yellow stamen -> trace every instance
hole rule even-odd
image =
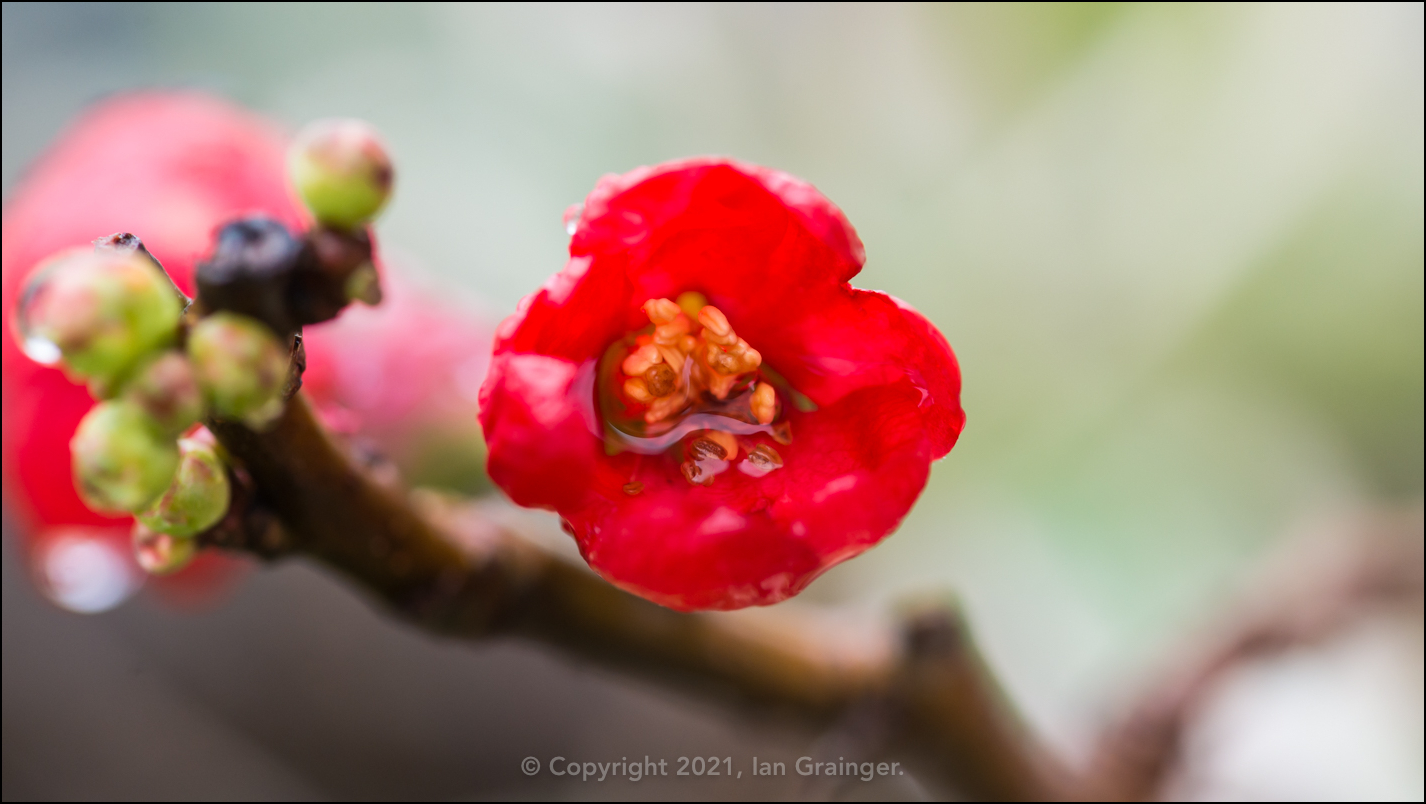
[[[702,336],[706,344],[701,354],[703,363],[709,372],[705,379],[709,389],[718,399],[725,399],[740,376],[756,369],[761,363],[761,355],[744,340],[738,337],[723,313],[716,306],[706,305],[699,311],[698,320],[704,327]]]
[[[647,300],[643,307],[644,312],[648,315],[652,323],[659,325],[666,324],[674,321],[681,311],[678,305],[672,301],[665,298]]]
[[[661,363],[663,359],[658,348],[651,344],[640,347],[625,358],[621,366],[624,373],[631,377],[640,377],[652,366]]]
[[[652,338],[652,345],[663,359],[677,373],[681,373],[686,355],[691,349],[681,348],[690,337],[689,333],[692,328],[692,323],[677,304],[665,298],[647,300],[643,308],[655,328]]]
[[[635,377],[627,379],[623,385],[623,389],[626,395],[638,402],[643,403],[650,403],[654,401],[656,397],[650,393],[642,378]]]
[[[711,430],[703,433],[701,438],[713,442],[723,449],[725,453],[723,460],[731,461],[736,458],[739,450],[737,438],[731,433],[721,431]]]
[[[680,314],[670,321],[656,324],[653,336],[653,342],[658,345],[674,345],[680,343],[682,339],[691,330],[691,323],[688,318]]]
[[[712,431],[693,440],[689,447],[689,454],[692,460],[700,461],[707,460],[726,460],[728,456],[727,451],[724,446],[714,439],[705,436],[710,435]]]
[[[628,350],[617,364],[622,371],[624,401],[639,404],[644,424],[658,426],[647,429],[614,427],[634,439],[662,438],[676,422],[693,423],[686,418],[696,416],[700,430],[683,442],[682,474],[693,485],[710,485],[716,476],[735,468],[743,475],[758,479],[783,466],[782,458],[771,444],[756,442],[719,428],[721,422],[742,431],[752,423],[773,442],[783,446],[791,442],[790,422],[780,418],[786,409],[776,389],[759,374],[763,356],[735,331],[727,316],[698,292],[679,293],[677,303],[666,298],[649,298],[642,307],[653,328],[627,338],[616,347]],[[641,494],[644,485],[632,480],[623,487],[626,494]]]
[[[722,345],[731,345],[737,342],[737,337],[724,314],[717,308],[711,305],[707,305],[701,309],[698,315],[698,321],[705,328],[703,336],[710,343]]]
[[[777,400],[775,391],[769,383],[763,382],[756,385],[750,400],[751,411],[760,424],[770,424],[776,416],[777,408]]]
[[[657,345],[655,348],[675,373],[681,373],[686,356],[685,352],[681,351],[678,347],[666,345]]]
[[[646,423],[656,423],[682,411],[705,392],[720,400],[728,399],[733,390],[762,364],[761,354],[736,333],[724,313],[698,293],[689,291],[679,295],[677,303],[666,298],[648,299],[642,308],[655,327],[651,336],[641,337],[642,344],[624,358],[620,366],[630,380],[625,387],[630,399],[649,406],[644,415]],[[752,400],[752,413],[760,424],[769,424],[776,417],[778,405],[774,391],[769,386]],[[686,364],[690,357],[696,358],[691,373]],[[691,316],[696,316],[700,328],[696,334]]]
[[[645,422],[651,424],[658,422],[682,410],[688,404],[688,397],[680,390],[665,396],[654,398],[648,402],[649,407],[644,416]]]

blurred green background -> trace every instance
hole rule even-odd
[[[774,166],[808,179],[844,209],[866,243],[868,265],[855,283],[910,300],[944,331],[963,364],[968,429],[899,533],[865,556],[833,570],[793,605],[832,604],[851,622],[879,618],[909,592],[954,590],[965,603],[990,657],[1033,722],[1074,756],[1133,682],[1215,610],[1275,541],[1361,507],[1419,501],[1423,482],[1423,21],[1421,5],[1274,5],[632,6],[48,5],[4,4],[3,181],[8,192],[43,146],[87,103],[117,89],[154,86],[208,87],[293,126],[323,115],[363,116],[385,133],[398,165],[397,196],[379,227],[385,246],[484,301],[495,319],[562,266],[567,240],[559,219],[604,173],[707,152]],[[1419,621],[1403,634],[1359,638],[1328,658],[1283,668],[1219,719],[1252,724],[1203,749],[1203,777],[1182,792],[1197,797],[1422,797],[1421,639]],[[475,772],[434,795],[525,795],[514,765]],[[176,626],[146,608],[116,621],[173,678],[187,672],[141,636]],[[263,584],[321,584],[313,574],[284,569],[241,590],[229,607],[241,613]],[[44,791],[13,781],[10,719],[5,722],[7,793]],[[319,794],[361,794],[301,767]],[[250,725],[243,732],[281,757],[287,750]],[[6,569],[7,660],[13,595],[14,567]],[[20,685],[6,667],[6,710]],[[671,787],[661,795],[726,795]],[[586,788],[540,795],[593,796]]]

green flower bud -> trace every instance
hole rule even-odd
[[[203,413],[203,398],[190,362],[182,352],[167,350],[138,369],[124,389],[122,396],[144,410],[166,433],[176,436],[197,422]]]
[[[284,407],[282,392],[286,381],[289,361],[288,352],[268,327],[254,319],[230,312],[218,312],[199,321],[189,333],[187,348],[200,387],[211,412],[220,417],[239,420],[255,429],[263,429],[281,415]]]
[[[152,506],[137,515],[138,521],[154,531],[178,537],[191,537],[209,528],[225,515],[230,501],[231,491],[225,466],[211,445],[196,439],[183,439],[178,442],[180,461],[178,469],[168,488]]]
[[[73,474],[79,494],[92,509],[108,512],[135,512],[148,507],[169,485],[178,467],[179,453],[174,441],[138,406],[127,400],[114,400],[98,404],[82,419],[70,444]]]
[[[363,121],[345,119],[315,121],[300,132],[289,153],[289,175],[298,192],[317,220],[324,225],[340,229],[352,229],[372,220],[388,200],[391,191],[393,172],[391,161],[375,130]]]
[[[67,373],[75,380],[90,380],[100,387],[109,387],[146,356],[173,341],[184,304],[170,281],[150,259],[136,253],[107,250],[71,249],[51,257],[27,279],[15,315],[16,334],[25,353],[38,362],[52,364],[62,361]]]
[[[136,521],[132,532],[133,548],[136,561],[148,573],[158,575],[173,573],[187,565],[197,553],[198,547],[195,539],[178,537],[167,533],[157,532]]]

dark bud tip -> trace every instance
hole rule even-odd
[[[289,291],[289,308],[297,322],[304,325],[326,321],[336,317],[353,298],[349,290],[353,277],[374,276],[372,241],[367,229],[339,230],[319,226],[306,233],[306,247],[295,271]]]
[[[238,313],[264,322],[277,334],[285,336],[297,329],[301,323],[288,307],[294,274],[303,256],[303,243],[279,222],[261,216],[230,222],[220,230],[214,250],[210,257],[198,267],[197,280],[199,295],[206,313],[223,310]]]
[[[152,255],[148,251],[139,237],[131,233],[121,232],[96,239],[93,244],[97,250],[111,250],[126,254],[136,252],[149,257],[152,259]]]

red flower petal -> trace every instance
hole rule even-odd
[[[601,179],[579,218],[568,265],[500,326],[490,374],[482,391],[482,420],[489,445],[491,477],[519,504],[552,508],[562,515],[592,567],[615,584],[675,609],[724,609],[777,602],[798,592],[825,569],[875,544],[896,526],[924,487],[930,461],[949,452],[963,425],[958,367],[946,340],[920,314],[885,294],[852,289],[847,283],[864,261],[860,240],[840,212],[808,184],[774,171],[718,159],[693,159]],[[595,363],[612,342],[646,325],[642,303],[692,290],[703,292],[773,369],[819,406],[815,412],[786,411],[795,439],[779,448],[785,467],[759,478],[728,470],[708,486],[691,487],[668,456],[606,455],[594,406]],[[622,489],[633,480],[644,485],[632,498]]]

